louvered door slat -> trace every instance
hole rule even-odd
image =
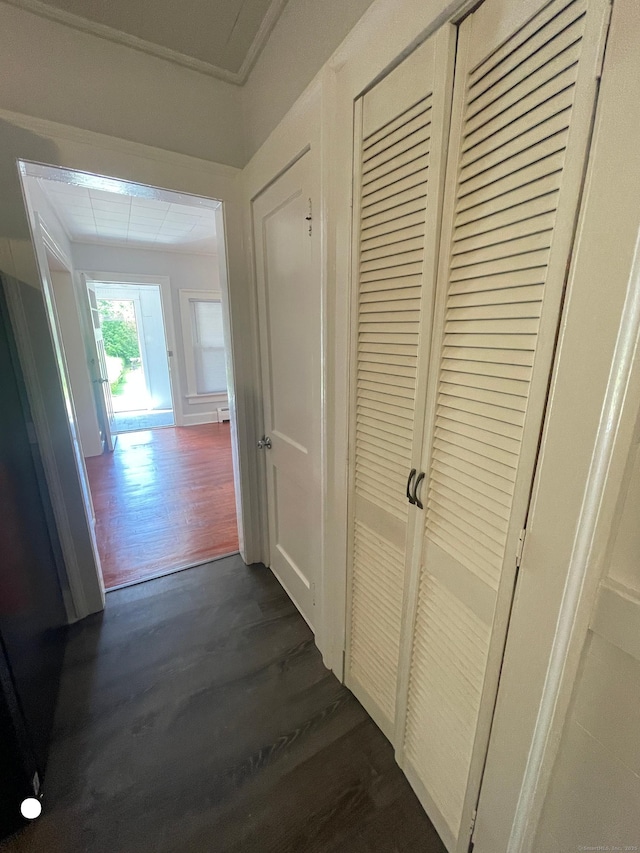
[[[488,57],[484,57],[469,74],[469,88],[468,103],[473,104],[480,94],[496,84],[511,69],[524,66],[524,73],[533,66],[543,63],[548,53],[541,56],[539,52],[543,47],[551,45],[552,53],[554,39],[577,18],[587,11],[587,0],[576,0],[568,3],[564,0],[555,0],[541,10],[516,34],[512,34],[504,43]]]
[[[505,9],[500,0],[488,0],[461,24],[448,171],[450,178],[438,284],[438,311],[431,358],[430,396],[427,408],[430,427],[425,443],[425,516],[414,618],[406,628],[404,643],[412,655],[406,670],[408,689],[403,727],[402,762],[450,851],[467,851],[470,812],[475,803],[499,672],[499,654],[504,641],[492,625],[504,626],[513,582],[515,543],[525,517],[582,177],[595,91],[595,67],[606,0],[527,0],[513,16],[513,31],[504,31]]]
[[[419,247],[414,249],[402,250],[396,249],[392,254],[368,259],[362,258],[360,267],[363,273],[375,270],[379,270],[402,267],[408,264],[421,262],[422,256],[422,251]]]
[[[355,223],[356,241],[354,357],[351,452],[352,488],[352,546],[346,681],[390,738],[394,735],[399,650],[410,506],[406,497],[407,474],[421,451],[421,432],[416,439],[416,412],[424,409],[426,380],[425,357],[437,260],[436,227],[442,197],[446,106],[452,88],[453,28],[447,27],[434,39],[429,40],[361,99],[361,135],[356,141],[356,156],[361,167]]]

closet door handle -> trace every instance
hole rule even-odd
[[[406,496],[410,504],[415,504],[415,500],[411,493],[411,484],[413,479],[416,474],[416,469],[412,468],[409,474],[407,482],[406,491]]]
[[[424,508],[422,503],[417,494],[418,489],[422,481],[425,477],[425,473],[421,472],[416,479],[413,490],[413,500],[410,499],[412,503],[416,505],[420,509]]]

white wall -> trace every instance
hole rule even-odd
[[[0,108],[50,120],[234,166],[242,166],[260,146],[370,5],[373,0],[323,0],[289,0],[243,88],[38,16],[0,1]]]
[[[0,108],[54,121],[230,165],[241,166],[245,160],[242,129],[241,92],[239,87],[132,49],[39,17],[5,3],[0,3]]]
[[[98,273],[156,275],[169,278],[171,287],[171,321],[175,336],[175,350],[174,363],[178,368],[179,397],[174,402],[179,422],[186,425],[197,422],[204,422],[217,419],[217,402],[215,408],[206,403],[191,404],[187,399],[187,380],[184,361],[184,343],[180,316],[179,289],[206,290],[219,290],[220,286],[217,257],[212,255],[201,255],[98,245],[94,244],[74,243],[71,250],[76,269]]]
[[[278,124],[370,5],[372,0],[293,0],[289,0],[242,90],[246,155],[252,156]]]

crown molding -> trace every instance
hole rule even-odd
[[[234,72],[205,61],[99,23],[91,21],[81,16],[59,9],[39,0],[3,0],[8,4],[41,17],[118,44],[128,47],[200,73],[240,86],[245,83],[284,7],[288,0],[272,0],[270,5],[238,71]]]
[[[268,38],[276,24],[288,0],[272,0],[270,5],[254,38],[246,54],[242,64],[236,76],[238,77],[238,85],[243,85],[248,78]]]

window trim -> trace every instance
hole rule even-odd
[[[194,355],[194,343],[192,331],[191,301],[199,301],[222,302],[222,291],[215,291],[187,289],[179,289],[179,297],[183,344],[184,361],[187,384],[184,396],[188,404],[193,405],[205,403],[226,404],[228,397],[228,391],[208,393],[198,393],[197,388],[196,370]]]

